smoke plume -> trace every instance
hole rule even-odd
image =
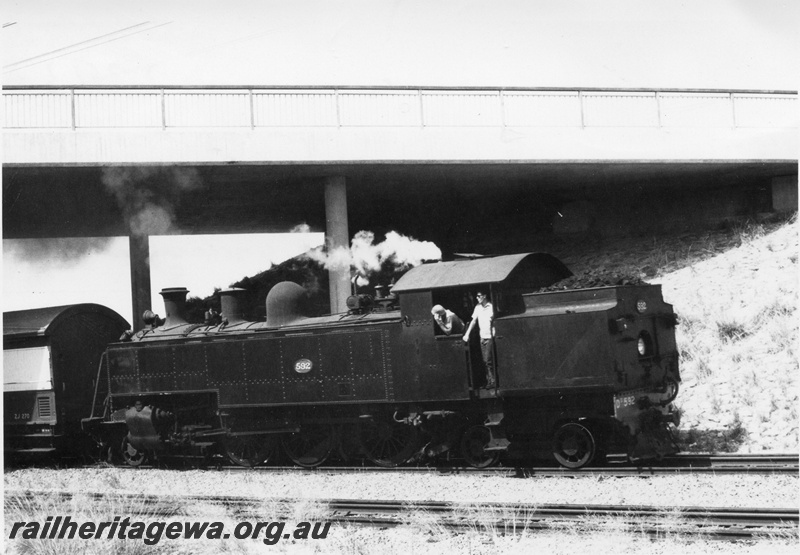
[[[367,277],[374,273],[389,269],[396,271],[403,271],[429,260],[440,260],[442,255],[441,251],[434,243],[427,241],[419,241],[413,238],[404,236],[394,231],[387,232],[384,242],[375,244],[375,236],[373,232],[361,230],[352,238],[350,248],[342,247],[326,250],[322,248],[314,249],[307,254],[308,257],[319,262],[329,269],[351,269],[361,276]]]
[[[181,194],[195,190],[203,186],[197,169],[191,168],[144,167],[111,167],[102,169],[102,181],[107,190],[113,194],[131,234],[135,236],[168,234],[178,231],[175,222],[175,209]]]
[[[69,238],[51,238],[3,240],[3,249],[24,260],[31,261],[40,261],[45,260],[55,262],[73,262],[83,257],[102,252],[108,245],[112,238],[105,237],[73,237]]]

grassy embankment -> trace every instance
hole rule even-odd
[[[673,305],[680,318],[677,334],[683,385],[676,403],[682,411],[680,438],[683,449],[693,451],[773,451],[798,452],[797,331],[796,309],[798,302],[798,244],[797,217],[780,221],[738,224],[718,231],[617,242],[612,247],[593,244],[591,254],[571,252],[562,256],[576,272],[602,267],[611,271],[640,276],[649,282],[662,284],[664,299]]]

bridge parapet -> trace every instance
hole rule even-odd
[[[790,128],[798,126],[797,92],[778,91],[648,90],[630,89],[529,89],[507,88],[482,89],[400,88],[312,88],[258,87],[230,89],[210,88],[75,87],[61,88],[42,87],[28,88],[11,87],[5,89],[3,99],[6,129],[181,128],[208,127],[248,128],[277,127],[648,127]]]

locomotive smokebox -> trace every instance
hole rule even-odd
[[[227,321],[228,325],[235,325],[246,321],[241,308],[243,296],[247,290],[239,288],[228,288],[220,291],[220,296],[222,317]]]
[[[189,290],[181,286],[173,288],[164,288],[160,293],[164,300],[166,315],[166,321],[164,325],[165,328],[171,328],[176,326],[185,325],[188,323],[185,316],[186,312],[186,296]]]

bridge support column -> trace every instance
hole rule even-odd
[[[349,248],[349,237],[347,207],[346,184],[345,178],[341,176],[325,178],[325,187],[326,231],[326,245],[329,251],[338,247]],[[347,312],[346,300],[351,293],[349,268],[328,270],[330,295],[331,313]]]
[[[796,174],[788,176],[774,177],[772,180],[772,204],[775,211],[780,213],[793,211],[798,209],[798,178]]]
[[[133,236],[129,237],[129,250],[131,281],[132,305],[132,329],[136,331],[142,327],[142,315],[146,310],[151,309],[155,312],[160,312],[151,305],[151,287],[149,257],[149,236]]]

